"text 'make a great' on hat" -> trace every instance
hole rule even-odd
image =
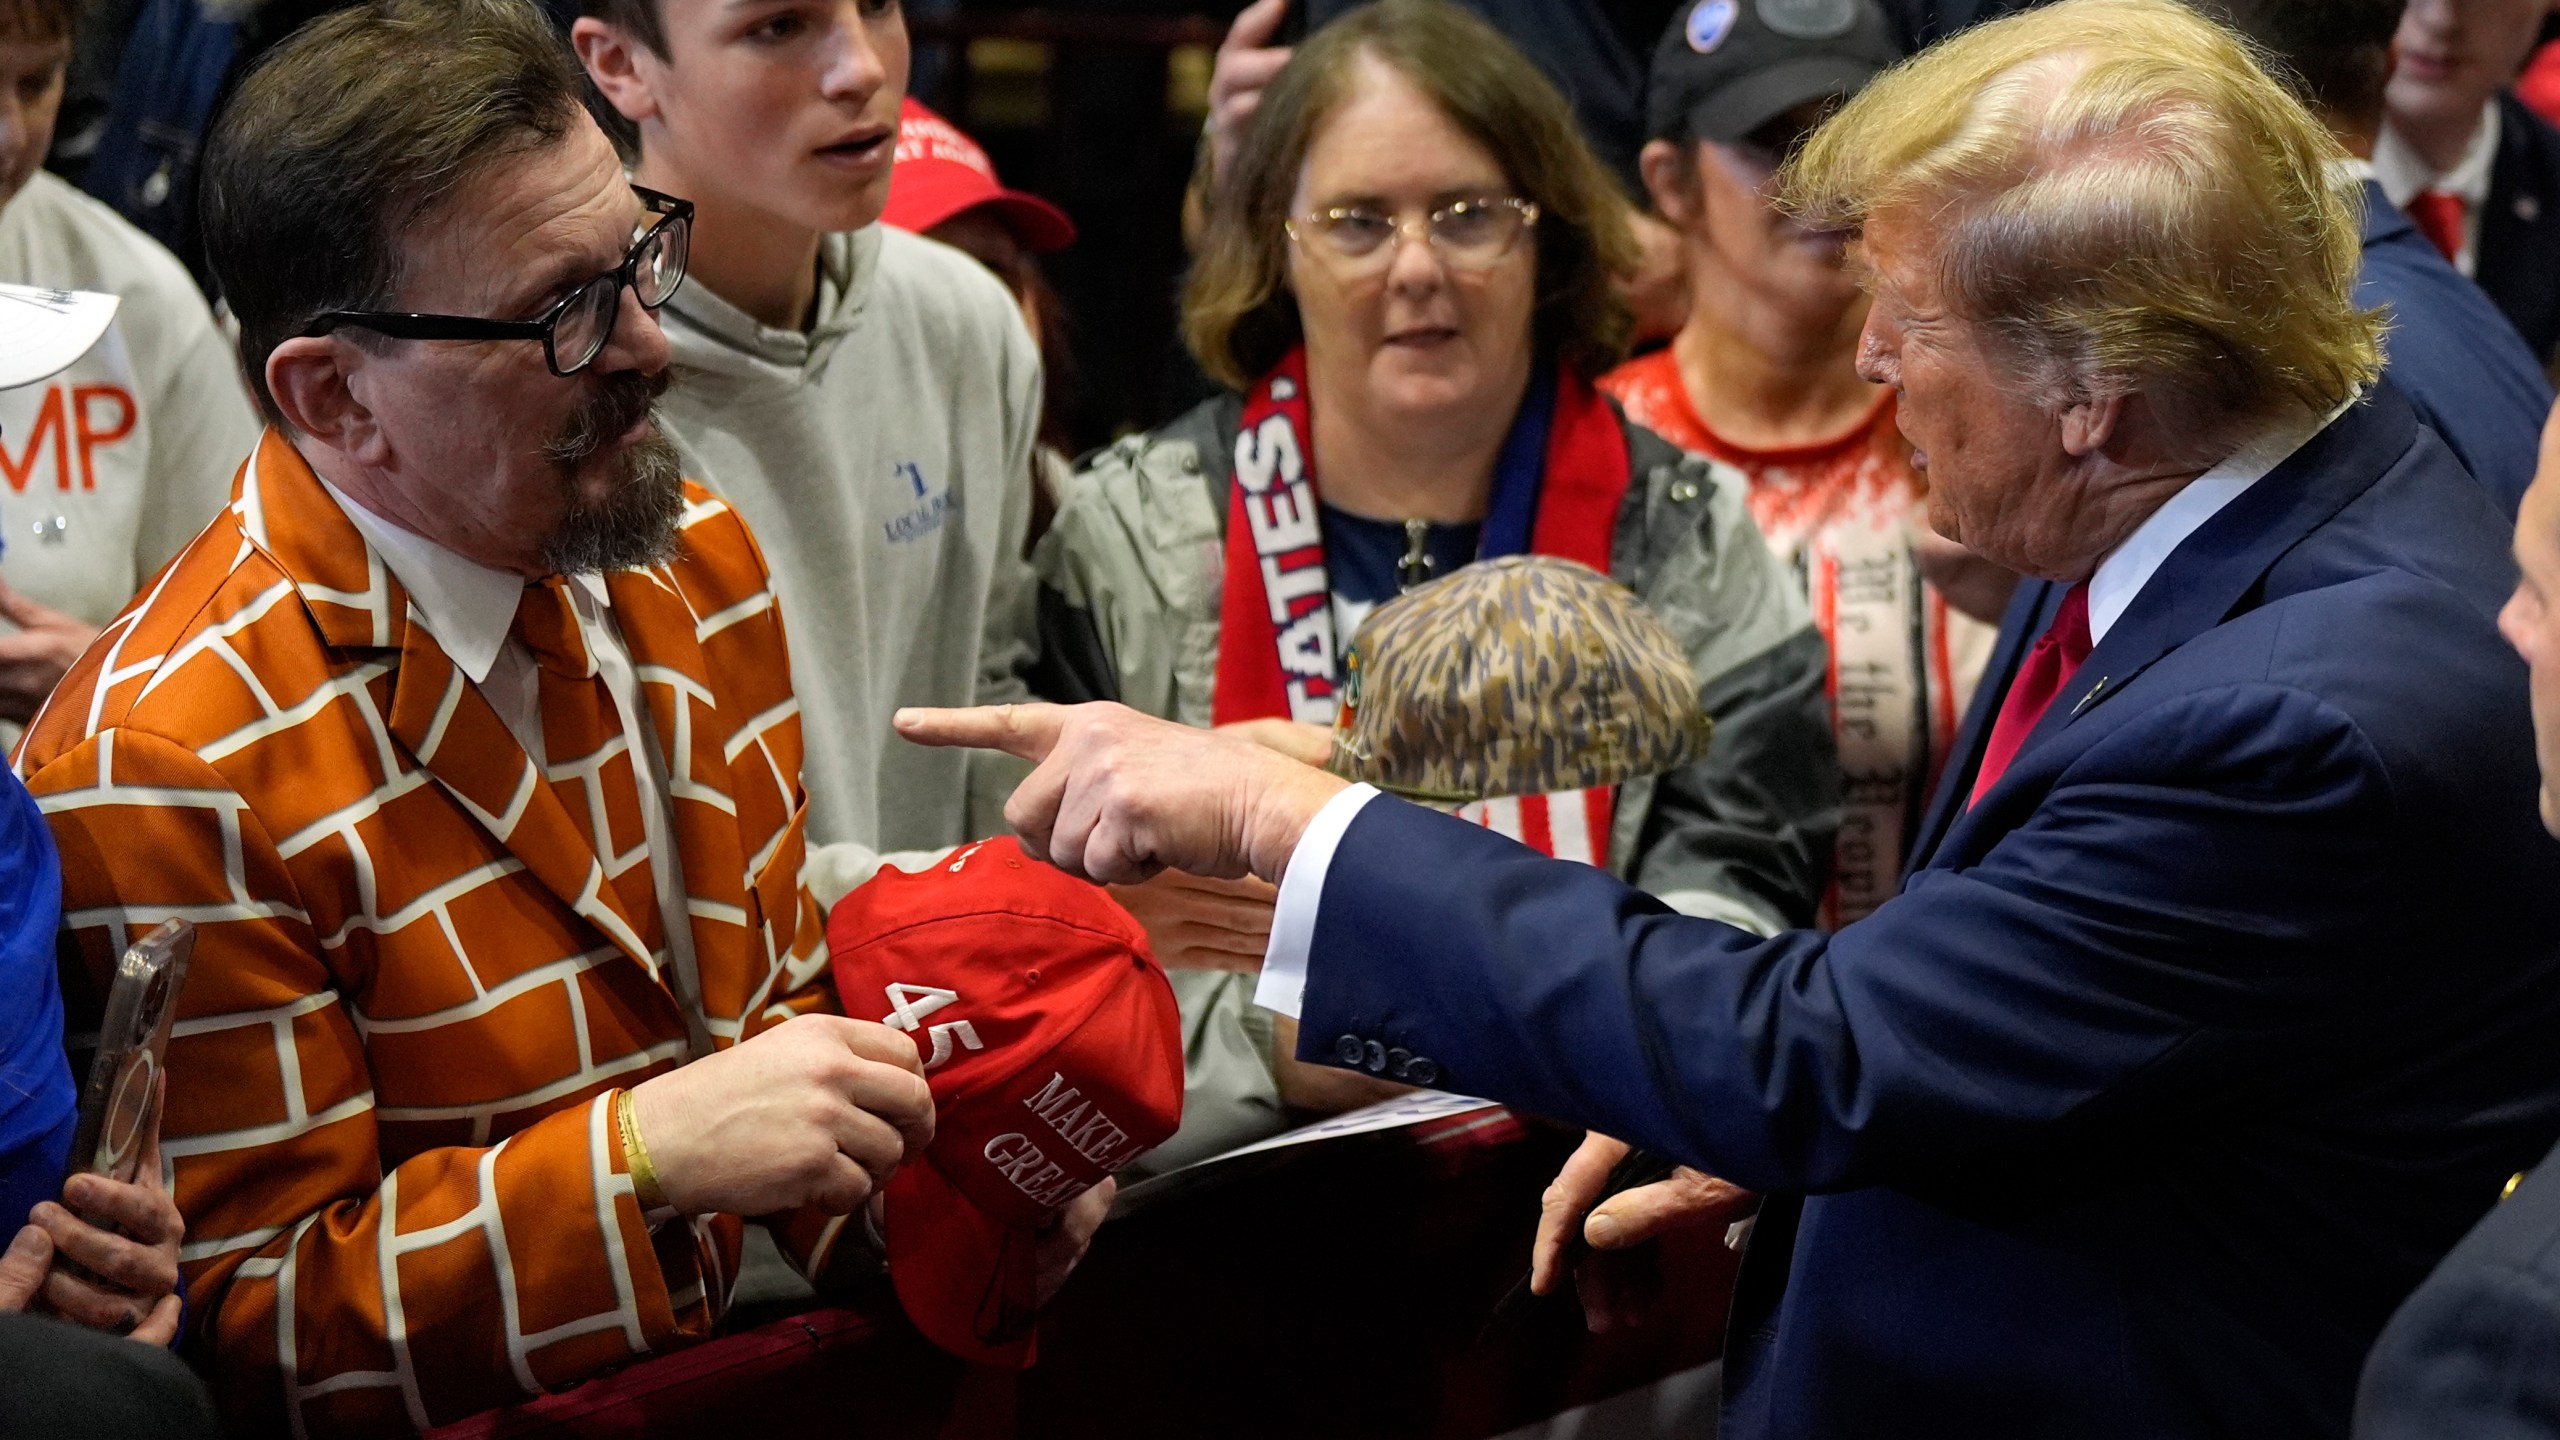
[[[1676,11],[1651,60],[1647,82],[1647,137],[1735,143],[1806,103],[1846,98],[1903,57],[1877,0],[1696,0]]]
[[[984,148],[942,116],[911,98],[903,102],[893,161],[891,190],[881,219],[896,228],[920,235],[967,211],[987,206],[1026,249],[1046,254],[1072,245],[1077,231],[1066,213],[1044,198],[1004,187]]]
[[[1022,1366],[1033,1360],[1038,1235],[1072,1200],[1172,1134],[1180,1122],[1185,1068],[1176,1000],[1137,923],[1101,889],[1029,858],[1010,837],[969,845],[918,873],[888,869],[837,904],[827,925],[833,970],[846,1015],[907,1031],[923,1057],[936,1109],[934,1138],[925,1152],[898,1170],[884,1191],[889,1275],[908,1317],[936,1345],[979,1364]]]

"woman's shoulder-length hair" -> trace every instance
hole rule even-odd
[[[1637,260],[1626,198],[1581,136],[1565,99],[1538,68],[1485,22],[1443,0],[1380,0],[1322,28],[1305,41],[1266,91],[1228,172],[1220,177],[1183,301],[1184,338],[1207,373],[1232,388],[1246,389],[1275,365],[1302,336],[1296,302],[1288,289],[1285,221],[1316,130],[1352,93],[1365,55],[1395,69],[1500,163],[1518,196],[1538,205],[1536,302],[1532,341],[1536,353],[1594,376],[1624,357],[1633,321],[1614,284]]]

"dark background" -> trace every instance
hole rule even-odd
[[[1079,226],[1078,243],[1046,260],[1049,278],[1067,304],[1077,383],[1066,430],[1079,451],[1167,417],[1198,393],[1198,376],[1180,356],[1173,321],[1183,258],[1179,212],[1203,121],[1212,51],[1240,3],[1195,4],[1118,0],[1029,8],[975,0],[907,0],[915,57],[911,92],[984,143],[1008,186],[1043,195],[1061,205]]]

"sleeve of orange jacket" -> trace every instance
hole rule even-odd
[[[191,1347],[210,1354],[223,1409],[243,1434],[294,1428],[308,1434],[400,1432],[442,1423],[591,1375],[608,1364],[707,1333],[711,1314],[703,1282],[715,1220],[664,1224],[654,1238],[636,1204],[612,1124],[610,1088],[559,1097],[554,1109],[492,1146],[431,1148],[384,1167],[364,1038],[276,846],[258,817],[215,770],[186,749],[146,732],[106,729],[28,777],[63,855],[65,921],[95,978],[129,938],[174,915],[195,921],[199,934],[170,1052],[163,1150],[189,1230],[182,1256],[193,1299]]]
[[[765,1219],[783,1255],[821,1292],[878,1274],[881,1257],[867,1239],[861,1218],[834,1216],[805,1207]],[[845,1014],[857,1019],[877,1019],[878,1015],[843,1003],[833,983],[824,933],[824,915],[806,885],[797,886],[797,930],[785,971],[800,981],[766,1016],[768,1025],[798,1013]]]

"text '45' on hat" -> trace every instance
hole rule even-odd
[[[1184,1072],[1177,1002],[1137,923],[1099,888],[1025,856],[1012,838],[973,844],[919,872],[885,871],[834,907],[828,929],[834,974],[847,1015],[879,1020],[915,1038],[936,1106],[935,1136],[925,1153],[896,1172],[884,1192],[888,1267],[903,1308],[926,1337],[953,1353],[983,1364],[1028,1365],[1033,1357],[1038,1235],[1068,1203],[1173,1133],[1180,1123]]]

